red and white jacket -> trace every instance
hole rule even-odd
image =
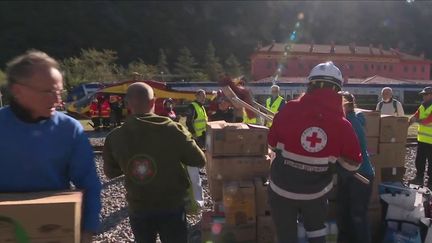
[[[333,171],[329,169],[329,164],[337,162],[346,169],[352,171],[357,170],[361,162],[361,149],[356,134],[349,121],[345,119],[342,107],[342,97],[331,89],[317,89],[296,100],[289,101],[275,117],[268,136],[269,145],[276,151],[276,156],[272,163],[270,187],[277,194],[286,198],[297,200],[313,200],[325,196],[332,188]]]

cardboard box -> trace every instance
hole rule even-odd
[[[223,197],[223,181],[219,179],[210,177],[208,177],[208,181],[210,196],[212,197],[213,201],[221,201]]]
[[[0,216],[10,219],[20,225],[28,236],[30,242],[48,242],[71,243],[80,243],[82,192],[39,192],[37,193],[4,193],[0,194]],[[0,223],[0,242],[16,242],[14,226],[10,223],[4,221]]]
[[[406,143],[408,128],[408,118],[406,117],[399,117],[384,115],[381,116],[380,129],[380,142],[383,143]]]
[[[268,183],[267,178],[263,177],[259,177],[254,179],[255,192],[256,204],[256,215],[259,216],[269,216],[270,214],[270,206],[268,200]]]
[[[227,123],[224,121],[207,122],[206,149],[213,156],[259,156],[266,155],[268,152],[267,136],[269,128],[262,126],[247,125],[242,123]]]
[[[379,137],[366,137],[367,148],[369,155],[374,155],[378,154],[379,148]]]
[[[365,118],[365,135],[368,137],[376,137],[380,136],[380,112],[378,111],[367,110],[361,109],[356,108],[355,111],[363,114]]]
[[[379,168],[376,168],[376,173],[380,173],[381,181],[384,182],[400,182],[402,181],[406,171],[405,167],[383,167]]]
[[[379,154],[374,156],[371,156],[371,160],[374,165],[382,167],[397,167],[404,166],[405,164],[406,149],[405,142],[403,143],[380,143],[379,146]]]
[[[257,216],[257,233],[256,242],[259,243],[275,243],[276,241],[276,232],[274,224],[272,219],[271,216]]]
[[[203,212],[202,216],[201,227],[201,242],[205,243],[209,242],[216,243],[225,243],[229,242],[236,243],[256,243],[256,225],[255,223],[236,226],[228,225],[226,224],[224,216],[221,215],[215,212]]]
[[[225,182],[223,189],[223,203],[225,212],[226,222],[229,225],[236,225],[256,223],[256,217],[255,194],[255,189],[252,181],[233,181],[231,182]]]
[[[244,157],[210,157],[208,153],[207,154],[208,174],[211,177],[216,178],[222,180],[251,180],[258,176],[262,176],[266,177],[269,175],[271,162],[270,156]]]

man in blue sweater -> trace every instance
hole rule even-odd
[[[70,190],[71,183],[84,192],[83,204],[84,208],[82,225],[83,235],[83,242],[91,242],[92,234],[98,231],[99,223],[99,215],[101,208],[100,196],[101,186],[96,170],[92,149],[80,123],[74,119],[56,111],[55,107],[61,102],[61,96],[63,92],[63,79],[57,62],[45,53],[38,51],[30,51],[15,58],[7,64],[6,75],[11,96],[10,105],[0,109],[0,179],[0,193],[19,192],[30,192],[60,190]]]

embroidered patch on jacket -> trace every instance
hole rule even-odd
[[[327,135],[324,130],[318,127],[310,127],[306,129],[302,132],[301,139],[301,144],[303,148],[304,149],[309,152],[314,153],[321,151],[326,146],[327,142]]]
[[[157,167],[155,161],[151,157],[146,155],[141,154],[135,156],[129,161],[128,166],[128,174],[131,179],[135,182],[139,184],[146,184],[148,183],[156,176],[157,172]]]

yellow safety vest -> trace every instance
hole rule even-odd
[[[272,111],[272,112],[276,114],[278,111],[280,106],[283,101],[283,98],[281,96],[277,96],[279,97],[271,104],[271,97],[266,100],[266,108]],[[267,122],[266,125],[267,127],[271,127],[272,123],[273,122]]]
[[[252,118],[250,119],[247,115],[247,113],[244,109],[243,114],[243,123],[250,124],[257,124],[257,118],[255,117],[256,118]]]
[[[432,144],[432,123],[429,123],[429,124],[422,125],[424,124],[419,124],[418,130],[418,134],[417,139],[419,142],[423,142],[425,143]],[[422,104],[419,108],[419,119],[421,120],[426,118],[430,116],[432,112],[432,106],[429,106],[428,109],[425,109],[425,108]]]
[[[195,132],[195,136],[198,137],[202,136],[205,131],[206,131],[206,127],[208,119],[205,109],[203,106],[194,101],[192,104],[194,108],[197,115],[196,119],[194,120],[194,124],[193,124]]]

